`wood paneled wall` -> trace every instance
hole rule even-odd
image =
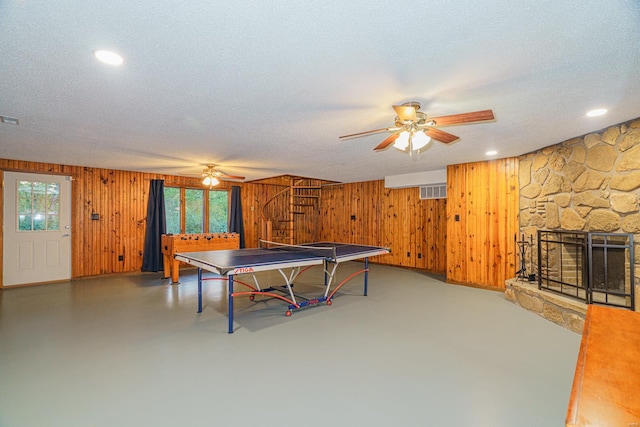
[[[516,269],[516,246],[514,238],[518,232],[519,193],[518,178],[518,161],[515,157],[487,162],[480,162],[449,166],[447,170],[447,280],[451,282],[478,285],[500,289],[505,289],[505,280],[514,276]]]
[[[165,179],[165,185],[202,187],[198,178],[167,176],[155,174],[21,161],[0,159],[0,170],[24,172],[67,175],[72,177],[72,278],[104,274],[139,271],[142,265],[149,185],[150,179]],[[100,220],[90,220],[93,213],[99,214]],[[223,183],[218,188],[230,188],[230,183]],[[124,257],[122,261],[118,261],[120,256]]]
[[[380,263],[425,269],[434,272],[445,273],[446,209],[446,199],[419,200],[419,188],[391,189],[384,188],[384,180],[365,182],[327,186],[323,187],[320,206],[320,240],[385,246],[391,248],[391,253],[372,260]]]
[[[323,186],[318,209],[311,209],[310,215],[299,215],[296,219],[296,233],[304,241],[322,240],[388,246],[393,252],[372,261],[388,264],[417,268],[447,274],[447,280],[458,283],[504,288],[504,281],[515,274],[515,237],[518,221],[517,158],[450,166],[448,170],[448,199],[419,200],[418,188],[385,189],[383,180]],[[0,159],[0,170],[69,175],[73,177],[72,274],[74,278],[103,274],[140,271],[142,263],[148,190],[150,179],[165,179],[165,184],[201,188],[200,179],[145,173]],[[242,184],[223,182],[218,188],[229,188],[233,185],[241,185],[246,247],[256,247],[261,234],[261,212],[265,202],[289,183],[287,177]],[[100,215],[100,221],[91,221],[92,212]],[[287,198],[282,198],[282,204],[288,203]]]

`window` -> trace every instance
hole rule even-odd
[[[59,231],[60,227],[60,202],[59,200],[60,188],[58,183],[52,183],[33,181],[17,181],[18,207],[18,218],[17,231]]]
[[[188,234],[196,234],[204,232],[204,194],[204,190],[190,189],[185,189],[185,233]]]
[[[228,202],[229,192],[225,190],[208,190],[173,187],[164,187],[165,200],[166,232],[170,234],[181,234],[216,233],[228,231]]]
[[[164,187],[165,208],[166,226],[166,232],[169,234],[181,234],[181,205],[180,188],[172,187]]]
[[[228,191],[213,191],[209,190],[209,232],[211,233],[228,232]]]

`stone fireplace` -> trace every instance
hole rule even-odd
[[[539,229],[537,242],[538,250],[538,288],[571,297],[588,304],[595,303],[630,309],[635,309],[635,299],[632,290],[634,278],[631,272],[634,268],[633,251],[633,235],[629,234],[588,232],[573,232],[561,230],[549,231]]]
[[[637,242],[640,237],[640,214],[638,210],[640,197],[640,119],[636,119],[521,156],[519,160],[519,177],[520,199],[519,226],[524,238],[533,240],[533,247],[526,255],[527,265],[539,266],[537,235],[539,230],[562,231],[585,233],[615,233],[632,235],[632,242]],[[597,265],[607,265],[606,269],[598,267],[593,270],[593,288],[599,291],[606,286],[607,290],[634,293],[636,301],[640,292],[636,278],[640,273],[638,251],[608,245],[606,249],[598,246],[597,241],[591,252],[592,260]],[[537,284],[514,279],[507,282],[506,298],[519,304],[513,283],[521,291],[534,292],[527,297],[541,300],[536,306],[540,310],[539,314],[544,316],[544,304],[556,304],[544,295],[540,297],[530,287],[537,288]],[[551,253],[550,257],[562,258],[567,264],[566,274],[570,274],[569,253]],[[574,273],[576,290],[582,288],[584,276]],[[634,257],[634,269],[629,271],[629,256]],[[595,292],[593,297],[606,298],[601,292]],[[580,316],[581,309],[573,313]],[[534,271],[537,277],[541,272]]]

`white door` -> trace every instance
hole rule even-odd
[[[66,176],[9,172],[4,172],[3,269],[3,286],[71,279],[71,178]]]

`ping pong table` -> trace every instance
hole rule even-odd
[[[325,302],[330,306],[337,291],[347,282],[359,274],[364,274],[364,296],[368,291],[369,257],[386,254],[391,251],[385,247],[326,242],[317,242],[300,245],[287,245],[260,240],[260,247],[252,249],[220,250],[198,252],[178,253],[174,255],[175,259],[189,264],[198,268],[198,313],[202,313],[202,286],[204,280],[226,280],[228,289],[228,333],[233,333],[234,309],[234,297],[247,296],[252,300],[258,295],[277,298],[288,303],[288,308],[284,315],[291,316],[293,310]],[[293,283],[301,273],[316,265],[322,265],[324,269],[324,294],[311,298],[297,296],[293,291]],[[364,259],[364,268],[350,275],[340,283],[332,287],[337,267],[341,262]],[[261,288],[256,273],[271,270],[278,271],[284,280],[284,285]],[[235,279],[240,275],[251,275],[254,285]],[[238,292],[234,291],[234,281],[245,286],[249,290]],[[218,278],[203,278],[203,270],[219,274]]]

